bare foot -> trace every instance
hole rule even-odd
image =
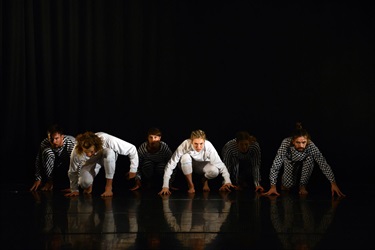
[[[193,187],[194,188],[189,188],[188,191],[188,193],[195,193],[195,188]]]

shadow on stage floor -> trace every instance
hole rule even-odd
[[[372,198],[347,197],[331,200],[330,193],[318,194],[310,194],[306,197],[301,197],[293,192],[285,193],[278,197],[267,197],[257,195],[251,190],[220,193],[216,189],[206,194],[199,190],[193,195],[187,194],[185,190],[175,191],[169,196],[161,197],[156,193],[160,190],[117,191],[112,198],[101,198],[98,191],[90,195],[67,198],[60,191],[46,192],[29,192],[27,187],[19,185],[15,187],[3,187],[2,192],[1,221],[1,236],[3,244],[7,243],[8,249],[175,249],[338,249],[371,249],[374,245],[374,203]]]

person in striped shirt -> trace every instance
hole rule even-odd
[[[237,187],[237,190],[241,190],[249,187],[254,184],[256,192],[263,192],[264,188],[260,185],[261,177],[260,171],[261,161],[261,150],[259,144],[254,136],[250,135],[247,131],[238,131],[236,134],[236,138],[232,139],[225,144],[222,150],[222,158],[224,163],[227,167],[230,174],[231,180],[233,184]]]
[[[210,191],[208,180],[216,178],[220,173],[224,180],[222,185],[218,191],[231,191],[231,188],[236,188],[231,182],[229,173],[226,166],[225,166],[216,150],[210,141],[206,140],[206,135],[204,131],[200,130],[191,131],[190,139],[187,139],[182,142],[175,151],[165,167],[164,173],[162,190],[157,194],[162,195],[169,195],[172,193],[169,189],[169,182],[174,169],[179,164],[187,182],[188,188],[188,193],[195,193],[195,187],[192,178],[193,170],[197,175],[202,175],[203,191],[206,192]]]
[[[136,185],[130,190],[136,190],[143,186],[155,187],[156,186],[159,188],[162,183],[164,173],[164,169],[167,163],[172,156],[172,152],[169,146],[165,142],[161,140],[162,136],[162,133],[160,129],[155,127],[153,127],[148,130],[147,135],[147,140],[140,145],[138,149],[139,165],[137,174],[136,179]],[[170,186],[173,181],[175,174],[175,170],[172,174],[170,181]],[[171,186],[172,190],[177,188],[174,188]]]
[[[113,178],[115,173],[116,163],[119,154],[122,155],[128,156],[130,161],[130,169],[127,175],[129,180],[135,178],[139,162],[138,154],[136,147],[132,144],[116,137],[103,132],[98,132],[96,133],[89,131],[79,135],[76,138],[77,143],[72,153],[68,173],[70,181],[70,192],[64,195],[67,196],[79,196],[79,186],[88,194],[92,193],[92,188],[94,177],[98,174],[101,167],[104,167],[106,180],[105,189],[101,196],[104,197],[109,197],[113,196],[112,187]]]
[[[63,185],[66,178],[66,186],[68,186],[69,182],[66,174],[68,170],[70,158],[70,155],[75,145],[76,141],[74,137],[69,135],[65,135],[62,127],[57,124],[52,124],[47,130],[47,137],[40,144],[38,152],[36,157],[35,164],[35,181],[29,191],[37,191],[41,187],[42,191],[49,191],[53,190],[54,184],[60,183]],[[41,186],[44,178],[45,181],[42,187]]]
[[[281,180],[281,190],[290,190],[290,188],[297,184],[299,185],[299,195],[308,195],[306,187],[313,170],[315,161],[316,162],[325,176],[331,182],[331,190],[332,198],[336,193],[338,197],[344,197],[344,195],[339,188],[336,182],[334,174],[330,166],[316,145],[311,140],[309,133],[303,128],[301,122],[296,123],[296,128],[290,137],[285,138],[282,142],[278,150],[272,165],[269,176],[271,188],[263,195],[280,195],[277,191],[276,184],[279,172],[283,165],[284,169]]]

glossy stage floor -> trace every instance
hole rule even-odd
[[[294,192],[284,193],[278,197],[258,196],[251,190],[220,193],[216,189],[206,194],[199,190],[193,195],[188,195],[185,190],[174,191],[170,196],[160,197],[157,190],[122,191],[116,190],[112,198],[101,198],[98,189],[91,195],[82,195],[72,198],[64,197],[60,191],[44,192],[29,192],[25,186],[19,185],[15,187],[2,187],[1,232],[2,243],[5,249],[137,249],[304,249],[374,249],[374,206],[373,195],[367,197],[348,196],[343,199],[331,199],[329,190],[301,197]]]

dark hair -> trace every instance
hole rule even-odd
[[[252,143],[256,142],[256,138],[248,133],[247,131],[238,131],[236,134],[236,141],[238,142],[244,140],[246,140],[250,142],[251,143]]]
[[[57,124],[52,124],[54,125],[49,126],[47,130],[47,135],[52,135],[56,133],[60,134],[64,134],[63,128]]]
[[[153,135],[162,136],[162,133],[160,129],[155,127],[151,127],[153,128],[149,128],[147,135]]]
[[[295,128],[295,129],[292,133],[291,138],[292,136],[292,140],[293,140],[299,137],[305,137],[309,140],[311,139],[310,135],[307,131],[307,130],[302,127],[302,123],[301,122],[297,122]]]

